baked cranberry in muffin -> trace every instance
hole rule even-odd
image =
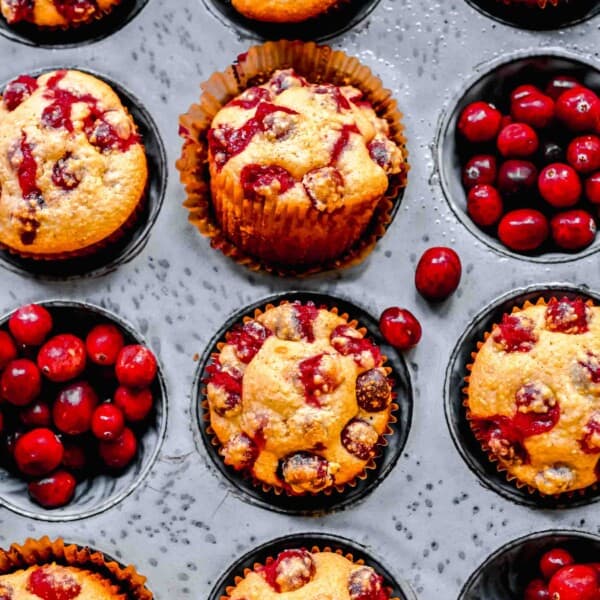
[[[323,14],[340,3],[340,0],[232,0],[233,7],[247,18],[265,22],[282,23],[298,23]]]

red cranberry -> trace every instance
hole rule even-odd
[[[596,94],[587,88],[581,87],[576,87],[566,91],[559,97],[556,103],[556,116],[560,120],[570,129],[577,132],[584,131],[594,131],[598,124],[600,117],[600,100]]]
[[[77,443],[72,441],[66,441],[64,444],[64,453],[62,462],[62,466],[71,471],[79,472],[83,471],[87,461],[85,451],[83,447]]]
[[[333,478],[330,472],[330,467],[328,461],[323,457],[306,452],[299,452],[286,457],[281,462],[281,472],[284,480],[292,490],[319,489],[323,489],[333,484]]]
[[[415,284],[418,291],[425,299],[432,301],[442,301],[449,297],[457,288],[460,282],[462,271],[461,261],[457,253],[452,249],[445,247],[434,247],[427,250],[422,256],[417,266],[415,277]]]
[[[557,208],[568,207],[576,204],[580,197],[582,192],[582,187],[580,178],[574,169],[566,164],[555,163],[545,167],[541,172],[538,179],[538,188],[541,195],[548,203]]]
[[[301,549],[293,549],[281,552],[275,561],[263,567],[258,571],[272,588],[279,594],[288,594],[300,589],[309,583],[315,575],[315,565],[312,556],[308,551]]]
[[[20,411],[19,416],[22,423],[28,428],[45,427],[49,427],[52,421],[51,412],[49,405],[46,402],[36,401]]]
[[[59,466],[63,457],[63,445],[56,435],[50,429],[44,428],[38,428],[24,434],[17,439],[14,448],[14,456],[17,466],[22,473],[33,476],[43,476],[51,472]]]
[[[596,204],[600,204],[600,171],[596,172],[588,178],[585,185],[585,191],[587,198],[591,203]]]
[[[552,236],[556,245],[562,249],[574,251],[583,249],[591,244],[594,240],[596,236],[596,224],[593,217],[585,210],[578,209],[557,214],[552,218],[551,223]]]
[[[10,361],[16,359],[17,355],[17,349],[15,344],[12,338],[6,331],[0,330],[0,370],[4,369]]]
[[[131,422],[136,422],[141,421],[147,417],[151,410],[153,405],[153,397],[150,388],[134,389],[121,386],[117,388],[114,397],[114,402],[116,406],[120,408],[124,415],[126,421]]]
[[[365,566],[361,566],[351,571],[348,577],[347,587],[350,600],[386,600],[389,596],[385,590],[382,576],[378,575],[371,567]]]
[[[104,463],[111,469],[121,469],[129,465],[137,453],[137,440],[131,429],[126,427],[118,438],[112,441],[101,441],[99,445],[99,453]]]
[[[46,508],[57,508],[68,504],[73,498],[76,486],[76,481],[74,476],[65,470],[59,470],[42,479],[29,483],[28,490],[31,497],[37,503]],[[51,596],[55,598],[59,598],[59,596]]]
[[[535,579],[529,583],[525,590],[523,600],[551,600],[548,588],[546,584],[543,580],[539,579]]]
[[[116,376],[120,384],[129,387],[140,388],[149,386],[155,380],[157,369],[157,362],[153,353],[147,347],[140,345],[130,345],[124,347],[119,354],[117,360],[115,368]]]
[[[549,231],[548,221],[542,213],[533,209],[517,209],[506,214],[500,222],[498,229],[498,235],[503,244],[509,248],[516,251],[531,251],[540,247],[548,237]]]
[[[543,164],[545,165],[558,162],[564,162],[565,158],[564,151],[560,145],[553,141],[544,142],[541,148],[541,156]]]
[[[477,155],[470,159],[464,167],[462,179],[465,188],[469,189],[476,185],[489,184],[494,184],[497,175],[496,158],[492,155]]]
[[[31,304],[19,308],[11,316],[8,323],[10,331],[17,343],[24,345],[28,345],[37,346],[42,344],[50,332],[53,326],[52,318],[49,312],[42,306],[35,304]]]
[[[53,418],[55,426],[62,432],[71,435],[79,435],[90,430],[93,412],[98,402],[98,398],[92,387],[87,382],[79,382],[70,385],[60,392],[53,407]]]
[[[536,152],[539,146],[539,140],[537,134],[533,128],[526,124],[522,123],[513,123],[503,128],[498,135],[497,143],[498,149],[504,157],[526,157],[530,156]]]
[[[96,408],[93,414],[91,424],[92,432],[96,438],[101,440],[112,441],[118,438],[122,433],[125,427],[125,421],[123,413],[120,408],[112,404],[102,404]]]
[[[348,423],[342,431],[341,436],[341,442],[345,449],[352,455],[361,460],[367,461],[373,458],[376,453],[376,447],[379,437],[375,429],[366,421],[359,418],[355,418]]]
[[[86,356],[85,345],[81,339],[71,334],[62,334],[54,337],[44,344],[40,350],[38,356],[38,365],[45,376],[50,380],[54,382],[66,382],[79,376],[85,368],[86,362]]]
[[[88,355],[91,361],[100,365],[112,365],[116,363],[117,358],[125,343],[122,333],[115,325],[109,324],[103,324],[95,327],[90,331],[86,339],[86,347]]]
[[[12,404],[18,406],[25,406],[29,404],[40,394],[41,388],[41,379],[40,372],[35,363],[27,359],[17,359],[10,362],[4,370],[0,379],[0,393],[2,398]]]
[[[511,94],[510,97],[511,104],[515,102],[531,95],[542,94],[539,88],[533,85],[529,84],[519,85]]]
[[[578,80],[571,76],[567,75],[557,75],[546,85],[545,93],[553,99],[556,100],[565,92],[581,85]]]
[[[588,174],[600,169],[600,138],[594,135],[588,135],[574,138],[569,145],[567,151],[567,160],[572,167],[580,173]]]
[[[511,116],[515,121],[524,123],[538,129],[548,127],[554,119],[554,101],[550,97],[545,95],[540,92],[533,92],[514,99],[511,104]]]
[[[254,320],[246,321],[243,326],[234,328],[227,336],[227,342],[235,347],[235,351],[238,358],[245,363],[249,363],[260,350],[267,338],[271,335],[270,331],[258,322]]]
[[[584,565],[570,565],[562,568],[556,572],[549,582],[549,589],[551,600],[598,600],[600,595],[600,591],[597,572],[591,567]]]
[[[38,88],[37,80],[30,76],[26,75],[22,75],[8,83],[3,93],[2,98],[4,105],[8,111],[12,111],[20,105],[25,100],[32,95],[34,91]]]
[[[567,551],[561,548],[556,548],[547,552],[541,557],[539,565],[541,573],[546,580],[548,580],[561,568],[575,563],[573,556]]]
[[[500,166],[497,185],[501,193],[505,195],[516,195],[530,190],[537,184],[538,172],[536,166],[530,161],[515,159],[511,159],[506,161]]]
[[[574,299],[564,297],[559,300],[553,297],[548,304],[545,315],[546,327],[551,331],[560,332],[568,334],[581,334],[587,332],[589,328],[590,310],[583,299],[578,297]]]
[[[68,571],[59,566],[54,565],[53,567],[42,567],[33,571],[29,577],[26,590],[43,600],[72,600],[81,595],[81,586],[72,576]]]
[[[372,368],[381,364],[382,358],[379,348],[355,328],[345,324],[339,325],[330,333],[330,343],[339,353],[345,356],[351,356],[358,365],[363,368]]]
[[[497,189],[490,185],[477,185],[469,191],[467,202],[467,211],[472,220],[481,227],[488,227],[497,223],[501,217],[504,209],[502,199]]]
[[[504,314],[501,322],[498,326],[493,336],[493,341],[500,346],[507,352],[529,352],[534,346],[538,339],[535,329],[534,323],[526,317],[520,317],[516,315],[512,315]]]
[[[407,350],[417,345],[421,339],[422,333],[421,325],[414,315],[408,310],[397,307],[390,307],[383,312],[380,318],[379,326],[382,334],[389,344],[400,350]]]
[[[458,129],[463,136],[468,140],[475,143],[491,141],[496,137],[500,128],[502,116],[500,112],[492,105],[486,102],[479,101],[468,105],[460,115],[458,123]]]

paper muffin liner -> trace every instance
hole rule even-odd
[[[561,5],[570,4],[569,0],[537,0],[538,7],[541,9],[545,9],[547,7],[555,7]],[[519,7],[535,8],[536,7],[526,4],[524,0],[496,0],[496,2],[502,3],[506,5],[515,5]]]
[[[334,485],[317,492],[295,493],[282,486],[275,486],[258,479],[246,471],[236,471],[231,467],[227,467],[238,476],[250,481],[253,486],[265,493],[273,493],[277,496],[284,494],[289,497],[296,498],[311,496],[330,496],[335,492],[342,493],[348,488],[355,488],[359,482],[367,479],[370,471],[377,468],[379,460],[388,444],[387,438],[395,433],[390,426],[398,422],[394,413],[400,408],[394,401],[398,394],[392,391],[392,401],[389,408],[389,415],[386,429],[380,436],[376,445],[377,451],[360,472],[352,479],[342,484]],[[201,391],[203,398],[201,402],[202,416],[211,443],[222,459],[222,444],[211,426],[210,411],[207,395],[208,379],[204,379],[202,383],[203,387]],[[339,316],[346,321],[348,325],[355,328],[364,336],[368,333],[366,328],[358,326],[358,320],[349,320],[349,315],[345,313],[340,314],[338,307],[329,307],[323,304],[317,307],[331,312]],[[257,318],[269,310],[278,306],[290,304],[290,301],[283,300],[276,305],[271,303],[265,305],[264,309],[258,308],[254,310],[253,316],[247,316],[243,318],[243,324]],[[393,391],[394,381],[391,376],[394,371],[387,365],[387,357],[382,354],[382,366],[385,370],[388,382]],[[211,364],[215,364],[226,342],[222,341],[217,344],[218,352],[211,354]]]
[[[100,552],[89,548],[73,544],[66,544],[62,538],[52,540],[47,536],[40,539],[27,539],[23,545],[13,543],[8,550],[0,549],[0,575],[9,574],[36,565],[40,566],[55,562],[62,565],[76,567],[94,572],[111,581],[131,600],[151,600],[153,595],[146,586],[146,577],[139,574],[132,565],[126,567],[107,557]]]
[[[464,396],[463,404],[465,408],[467,421],[475,437],[480,444],[482,450],[486,455],[489,461],[495,465],[498,473],[505,477],[507,481],[514,485],[520,490],[524,489],[531,495],[558,500],[569,499],[576,497],[582,497],[598,490],[598,482],[585,488],[554,494],[545,494],[538,489],[525,482],[521,481],[514,475],[510,473],[508,469],[490,449],[482,433],[475,422],[477,418],[472,413],[469,406],[469,393],[470,375],[464,378],[466,385],[462,390]],[[471,353],[472,362],[468,363],[466,367],[468,372],[472,372],[473,364],[479,351],[487,340],[498,323],[493,323],[489,329],[484,334],[483,341],[477,342],[476,351]],[[511,314],[519,313],[528,308],[535,306],[547,306],[547,301],[541,296],[536,302],[527,301],[522,305],[513,306]],[[586,305],[594,306],[593,300],[587,300]],[[559,298],[552,296],[551,301]]]
[[[244,569],[243,575],[234,577],[234,583],[226,588],[226,595],[221,595],[220,600],[230,600],[233,593],[238,585],[250,574],[257,569],[267,566],[275,561],[277,557],[269,556],[263,563],[257,562],[254,564],[252,569],[248,568]],[[334,548],[330,546],[326,546],[322,548],[314,544],[308,551],[312,553],[333,553],[342,556],[351,562],[356,566],[369,566],[366,560],[361,559],[355,560],[354,555],[350,552],[346,552],[340,548]],[[399,598],[391,596],[389,600],[400,600]],[[393,588],[387,587],[387,591],[391,594]],[[378,576],[382,574],[375,569]]]
[[[193,104],[185,114],[180,117],[180,133],[185,139],[181,156],[177,163],[187,196],[184,205],[189,211],[189,219],[205,237],[210,238],[212,246],[237,262],[253,270],[262,270],[285,276],[307,275],[326,270],[348,267],[362,262],[385,232],[392,219],[400,192],[406,185],[409,166],[401,114],[391,94],[369,68],[342,52],[310,42],[288,41],[283,40],[252,47],[248,52],[239,56],[236,63],[224,71],[213,75],[201,85],[202,93],[198,104]],[[390,138],[402,149],[405,160],[402,172],[389,178],[388,189],[377,205],[371,221],[362,235],[345,254],[319,264],[306,266],[293,266],[270,263],[245,252],[230,240],[215,216],[210,187],[207,135],[214,117],[228,102],[253,85],[264,83],[275,70],[291,68],[312,82],[326,82],[338,85],[352,85],[361,90],[380,118],[386,119],[390,127]],[[246,211],[254,219],[272,223],[276,202],[272,200],[263,203],[245,201],[236,208]],[[325,216],[311,214],[318,211],[306,211],[303,228],[311,227],[313,223],[319,223]],[[297,211],[294,215],[278,214],[277,219],[298,221],[299,216]]]
[[[316,23],[320,18],[328,17],[332,17],[336,11],[340,9],[345,5],[349,4],[353,0],[338,0],[325,10],[321,8],[319,12],[304,19],[300,20],[267,20],[254,17],[234,7],[236,11],[246,19],[259,23],[265,23],[273,25],[279,24],[284,25],[296,25],[300,24],[304,25],[308,25],[312,23]]]

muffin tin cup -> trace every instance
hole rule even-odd
[[[145,480],[157,459],[166,434],[167,420],[167,388],[160,364],[152,388],[154,407],[147,425],[132,427],[144,435],[138,435],[138,449],[135,461],[124,470],[114,473],[106,471],[78,483],[74,498],[67,506],[51,510],[43,508],[28,498],[27,481],[8,471],[4,466],[0,467],[0,505],[23,516],[49,522],[66,522],[87,518],[103,512],[117,505],[135,491]],[[53,333],[72,333],[83,337],[95,324],[112,323],[122,331],[126,344],[134,343],[149,346],[140,334],[126,321],[103,308],[84,302],[57,300],[48,300],[37,303],[48,309],[52,315],[54,323]],[[5,328],[12,311],[0,318],[0,327]]]
[[[349,267],[360,263],[370,254],[376,243],[384,234],[399,209],[407,181],[409,166],[401,114],[391,92],[383,87],[382,81],[356,59],[326,46],[319,46],[314,43],[281,40],[253,47],[238,57],[237,62],[222,73],[217,73],[200,86],[203,92],[198,104],[192,105],[186,114],[180,116],[180,131],[185,140],[180,158],[177,163],[181,181],[186,188],[187,198],[183,205],[190,211],[189,219],[203,235],[209,238],[212,246],[237,262],[255,271],[262,270],[282,276],[304,276],[328,270]],[[272,264],[248,254],[233,244],[226,236],[214,213],[208,169],[208,147],[207,136],[213,119],[222,107],[249,87],[262,83],[277,69],[292,68],[312,82],[327,82],[339,85],[353,85],[362,91],[373,106],[378,116],[387,120],[390,126],[390,136],[403,150],[406,160],[403,172],[390,178],[388,190],[377,206],[367,229],[345,254],[324,264],[295,267]],[[268,207],[265,202],[264,213],[269,220]]]
[[[471,220],[466,211],[467,194],[462,185],[461,178],[462,170],[459,139],[456,128],[460,113],[471,102],[478,100],[496,101],[502,98],[506,99],[514,88],[523,83],[535,83],[554,74],[568,74],[578,76],[583,82],[600,94],[600,65],[583,55],[558,48],[521,50],[484,64],[477,69],[475,75],[461,90],[442,115],[436,138],[436,168],[444,195],[452,211],[470,233],[494,251],[505,256],[535,263],[564,263],[581,259],[600,250],[600,233],[590,246],[576,253],[562,252],[547,252],[542,247],[543,254],[519,253],[504,246],[500,240],[480,228]]]
[[[468,467],[485,487],[518,504],[539,508],[550,509],[572,508],[596,502],[600,499],[600,488],[597,484],[586,489],[553,496],[547,496],[513,480],[509,480],[505,471],[498,470],[499,463],[492,462],[476,437],[467,416],[467,408],[464,404],[465,398],[463,391],[466,386],[465,379],[469,374],[467,366],[472,363],[472,353],[476,351],[478,342],[483,341],[485,333],[490,331],[494,323],[500,322],[503,314],[511,312],[513,307],[521,307],[528,301],[534,303],[541,297],[547,301],[553,297],[579,297],[592,300],[596,305],[600,304],[600,294],[585,287],[566,283],[551,283],[530,286],[514,290],[494,300],[470,322],[454,348],[446,372],[444,388],[444,404],[446,420],[455,446]]]
[[[147,4],[149,0],[122,0],[121,4],[113,8],[110,12],[88,22],[77,24],[69,28],[55,27],[38,27],[29,23],[21,23],[10,25],[0,14],[0,34],[14,41],[31,46],[57,49],[83,45],[99,41],[117,32],[135,18]]]
[[[268,559],[276,557],[279,553],[288,549],[304,548],[310,551],[331,551],[341,554],[354,561],[372,567],[384,580],[384,585],[391,590],[391,600],[417,600],[415,594],[405,582],[398,581],[385,566],[364,547],[355,542],[340,536],[320,533],[302,533],[280,537],[264,544],[250,551],[230,566],[217,582],[207,600],[228,600],[229,592],[239,579],[258,564],[265,564]]]
[[[385,341],[379,332],[377,320],[356,305],[340,298],[318,293],[297,291],[277,294],[256,302],[239,311],[228,319],[211,340],[200,359],[193,385],[191,414],[195,416],[195,433],[197,441],[201,440],[214,468],[233,488],[234,492],[245,502],[275,512],[291,515],[318,515],[347,508],[365,499],[385,478],[395,466],[407,441],[412,420],[413,398],[409,371],[403,359]],[[335,488],[319,494],[299,496],[292,496],[282,491],[264,487],[258,482],[237,472],[226,465],[218,452],[220,445],[215,443],[215,437],[207,420],[208,414],[205,402],[205,380],[208,376],[207,367],[211,364],[214,353],[218,352],[217,345],[225,340],[225,335],[235,325],[243,322],[244,317],[254,315],[256,310],[262,311],[269,304],[278,305],[285,301],[292,302],[297,300],[303,302],[313,301],[317,306],[339,309],[340,314],[348,313],[350,320],[356,319],[361,327],[366,328],[368,337],[378,345],[387,359],[385,366],[391,368],[392,372],[389,376],[397,407],[393,412],[388,426],[389,432],[384,435],[385,441],[378,446],[380,452],[371,465],[367,465],[365,472],[339,489]]]
[[[48,536],[38,539],[28,539],[21,545],[14,542],[8,550],[0,549],[0,575],[8,574],[37,565],[41,566],[54,562],[66,566],[70,566],[88,570],[98,574],[120,586],[130,600],[151,600],[153,595],[146,586],[146,577],[138,574],[134,566],[126,566],[105,553],[91,548],[67,543],[61,538],[52,541]]]
[[[236,10],[232,5],[231,0],[202,0],[210,12],[226,26],[231,27],[244,38],[265,39],[275,40],[286,39],[312,40],[322,42],[340,35],[360,25],[376,8],[381,0],[340,0],[339,4],[323,14],[300,23],[268,23],[247,18]]]
[[[563,548],[572,553],[577,561],[594,562],[600,551],[600,537],[586,532],[566,529],[560,529],[533,533],[507,543],[492,554],[477,568],[462,588],[457,600],[504,600],[508,598],[522,598],[526,585],[537,575],[539,560],[544,553],[556,547]]]
[[[59,281],[88,277],[99,277],[116,270],[119,266],[131,261],[143,250],[148,241],[152,228],[158,217],[164,201],[168,177],[168,167],[165,148],[157,126],[149,112],[135,95],[120,84],[106,76],[89,69],[82,69],[76,66],[59,66],[29,71],[32,76],[37,77],[46,72],[62,69],[74,69],[93,76],[105,82],[114,90],[137,125],[145,149],[148,166],[148,181],[145,195],[127,222],[111,236],[85,251],[79,256],[56,259],[26,257],[10,249],[0,248],[0,264],[9,270],[20,275],[44,280]],[[0,84],[2,91],[13,77]]]

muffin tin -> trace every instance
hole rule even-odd
[[[344,537],[366,548],[370,557],[381,556],[393,580],[407,583],[419,600],[456,597],[476,566],[498,547],[533,531],[574,527],[585,530],[595,526],[595,506],[582,502],[552,511],[516,503],[479,482],[454,446],[444,414],[444,376],[453,350],[474,316],[508,294],[521,293],[528,285],[555,282],[588,293],[600,289],[597,255],[584,253],[565,262],[542,262],[492,250],[487,241],[470,233],[444,196],[436,164],[438,132],[467,86],[490,68],[513,59],[542,54],[577,59],[600,70],[600,61],[595,58],[598,16],[562,31],[532,32],[505,26],[475,10],[466,0],[432,2],[381,0],[365,20],[329,42],[368,65],[392,91],[404,115],[411,165],[408,186],[395,220],[368,259],[360,267],[299,280],[252,273],[213,250],[188,222],[174,164],[182,145],[177,133],[178,116],[199,97],[198,84],[225,68],[254,43],[227,17],[199,0],[152,0],[122,29],[99,41],[47,51],[0,36],[0,51],[5,58],[0,78],[4,82],[19,73],[71,64],[123,84],[146,107],[164,141],[169,175],[164,203],[139,255],[100,277],[71,277],[66,281],[35,278],[25,269],[1,266],[0,307],[5,311],[25,302],[55,298],[93,303],[129,322],[159,355],[168,391],[169,415],[165,439],[147,477],[128,495],[103,512],[66,522],[43,522],[0,508],[2,547],[46,534],[102,548],[124,563],[134,562],[157,598],[207,599],[230,564],[264,543],[287,534],[317,533]],[[414,393],[414,415],[408,441],[387,477],[358,503],[313,517],[276,511],[249,501],[216,469],[199,436],[196,414],[190,409],[199,359],[230,315],[271,295],[299,289],[345,299],[375,317],[389,305],[407,306],[422,322],[425,336],[418,348],[404,355]],[[431,245],[452,245],[462,257],[464,272],[459,292],[442,305],[428,305],[413,289],[414,268],[420,254]]]

